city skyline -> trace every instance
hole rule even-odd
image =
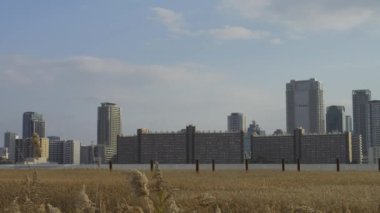
[[[227,128],[225,129],[218,129],[220,130],[214,129],[204,129],[200,131],[231,131],[229,130],[228,129],[229,121],[229,117],[234,114],[240,114],[245,118],[242,120],[245,120],[243,126],[244,124],[247,128],[245,113],[230,113],[227,120]],[[101,106],[106,105],[113,105],[117,107],[119,111],[118,113],[120,114],[120,110],[121,110],[120,106],[115,103],[105,102],[101,103]],[[68,137],[64,135],[55,136],[55,135],[50,134],[44,135],[47,137],[61,137],[67,139],[73,140],[73,138]],[[96,140],[91,140],[91,143],[88,143],[88,141],[80,142],[84,145],[97,144],[98,139]],[[182,129],[169,129],[171,130],[165,129],[167,130],[152,130],[155,132],[179,131]],[[31,113],[36,114],[39,118],[43,119],[43,114],[32,112],[23,112],[25,118],[25,114]],[[136,133],[132,131],[126,132],[121,131],[121,135],[132,135]],[[325,110],[324,116],[327,116],[327,109],[330,107],[328,106],[324,108],[324,112]],[[371,91],[369,90],[352,90],[352,92],[357,91]],[[325,126],[327,125],[327,121],[324,117],[324,121],[323,121]],[[271,136],[271,133],[279,129],[278,127],[277,129],[268,132]],[[280,129],[285,131],[286,133],[286,124],[285,127]],[[308,80],[297,80],[301,82],[304,81],[310,81]],[[98,106],[98,117],[99,115],[99,109],[102,108]],[[146,128],[144,127],[138,127],[135,129]],[[4,134],[11,131],[8,131],[8,130],[4,132]],[[353,106],[347,106],[347,108],[351,108]],[[43,125],[45,125],[45,120],[43,120]],[[123,118],[121,115],[120,119],[121,117],[120,123]],[[17,132],[13,133],[16,134],[20,134]],[[316,80],[313,77],[312,80]],[[268,131],[265,128],[264,131]],[[350,117],[352,116],[348,115],[346,115]],[[45,129],[44,127],[44,131],[45,133]],[[294,78],[293,80],[290,81],[294,81]],[[247,129],[244,130],[247,131]],[[23,121],[24,123],[24,118]],[[74,139],[77,140],[79,139]]]
[[[284,83],[292,79],[303,79],[316,78],[324,84],[324,105],[344,105],[348,115],[352,114],[352,104],[351,90],[370,89],[377,100],[380,89],[377,80],[380,76],[379,48],[380,4],[374,1],[344,1],[340,0],[304,2],[259,1],[229,0],[175,3],[171,1],[149,2],[126,1],[109,3],[99,1],[79,2],[70,0],[58,3],[48,1],[30,2],[5,1],[0,9],[0,26],[3,30],[0,36],[0,98],[6,102],[0,108],[0,132],[12,131],[22,135],[20,114],[27,111],[35,111],[44,115],[47,135],[56,135],[71,139],[78,139],[85,144],[96,143],[96,105],[106,101],[117,103],[122,109],[123,134],[133,134],[137,128],[145,127],[156,131],[177,130],[188,124],[195,124],[199,130],[225,130],[225,116],[232,112],[244,112],[248,121],[255,120],[269,133],[279,128],[286,130],[286,119]],[[304,18],[303,14],[312,14],[308,19]]]

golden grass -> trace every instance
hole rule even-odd
[[[207,193],[215,197],[218,205],[223,212],[379,212],[380,196],[380,172],[365,172],[361,171],[349,172],[305,171],[300,173],[291,171],[286,172],[274,171],[251,171],[247,173],[243,171],[202,171],[198,174],[193,171],[175,170],[162,170],[165,181],[171,186],[171,192],[180,209],[190,209],[195,205],[201,204],[199,200],[200,195]],[[86,192],[90,200],[107,212],[117,212],[120,206],[126,203],[130,204],[134,198],[133,190],[128,181],[132,173],[125,171],[113,171],[89,169],[68,169],[64,170],[37,170],[38,178],[38,193],[42,201],[60,209],[64,212],[76,212],[75,202],[78,194],[86,185]],[[6,208],[10,206],[17,196],[22,203],[24,200],[26,175],[33,176],[33,170],[0,170],[0,212],[4,212]],[[143,171],[151,181],[152,175],[151,171]]]

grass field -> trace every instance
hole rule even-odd
[[[166,202],[165,198],[170,197],[175,200],[181,212],[320,212],[380,212],[380,172],[318,172],[314,171],[310,172],[251,171],[247,172],[241,171],[202,171],[198,174],[193,171],[167,170],[169,171],[161,171],[165,184],[165,194],[158,194],[159,203]],[[39,206],[49,204],[65,212],[92,212],[85,210],[78,210],[78,195],[85,184],[85,192],[97,212],[141,212],[141,210],[126,210],[125,205],[134,206],[141,206],[136,197],[147,195],[138,195],[136,187],[144,191],[144,180],[131,181],[132,173],[124,171],[115,171],[83,169],[74,169],[70,170],[36,170],[36,176],[33,183],[33,170],[0,170],[0,212],[9,211],[16,198],[22,212],[34,212]],[[156,200],[152,198],[154,206],[150,211],[159,212],[166,212],[170,210],[157,207],[157,195]],[[154,183],[153,173],[149,171],[142,171],[150,182]],[[152,191],[149,196],[153,195],[152,185],[146,185]]]

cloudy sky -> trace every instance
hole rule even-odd
[[[308,0],[304,1],[284,0],[141,1],[137,0],[93,1],[79,1],[75,0],[55,1],[46,0],[26,1],[3,0],[0,4],[0,100],[0,132],[10,131],[21,133],[22,113],[26,111],[36,111],[44,115],[48,135],[57,135],[67,139],[79,139],[86,144],[96,140],[96,130],[97,108],[103,101],[115,102],[122,108],[123,134],[134,134],[137,128],[145,127],[155,131],[175,131],[183,128],[188,124],[195,124],[199,130],[225,130],[227,125],[227,115],[232,112],[244,112],[249,120],[256,120],[268,133],[278,128],[285,129],[285,84],[292,79],[300,80],[314,77],[324,84],[325,105],[345,105],[348,114],[352,114],[351,93],[353,89],[372,89],[373,100],[380,97],[380,2],[376,0]]]

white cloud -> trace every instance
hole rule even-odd
[[[103,74],[111,73],[115,74],[116,73],[131,73],[135,72],[137,68],[130,65],[114,59],[109,59],[101,58],[86,56],[76,56],[78,57],[73,57],[69,59],[67,59],[63,62],[70,63],[74,66],[78,66],[77,67],[80,71],[98,73],[105,73]]]
[[[204,68],[196,64],[156,65],[145,65],[128,63],[120,60],[107,58],[102,58],[87,56],[79,56],[62,59],[42,59],[19,56],[9,56],[7,57],[0,57],[0,75],[2,83],[10,85],[15,84],[25,84],[35,83],[43,81],[59,81],[60,75],[71,76],[79,75],[100,78],[104,77],[118,79],[138,80],[140,84],[149,84],[157,82],[161,84],[166,83],[179,84],[195,82],[206,83],[223,80],[223,75],[212,73],[205,71],[197,71]]]
[[[251,19],[255,21],[267,22],[283,26],[289,30],[301,33],[306,32],[316,32],[328,30],[341,31],[350,30],[363,25],[379,21],[379,17],[380,5],[374,1],[370,0],[357,1],[351,0],[331,0],[309,1],[287,0],[289,1],[277,0],[221,0],[219,7],[224,11],[229,12],[233,11],[241,16]]]
[[[248,28],[241,26],[226,26],[222,28],[215,28],[194,30],[192,31],[187,28],[184,20],[181,14],[168,9],[156,7],[157,8],[152,8],[156,15],[156,19],[168,28],[168,30],[176,35],[199,36],[208,36],[220,40],[249,40],[266,39],[270,40],[274,39],[269,32],[252,30]]]
[[[244,16],[252,18],[257,18],[263,16],[266,8],[270,6],[272,4],[272,0],[221,0],[220,4],[219,5],[219,9],[226,10],[230,10],[232,9],[238,11]]]
[[[223,28],[215,29],[211,29],[207,32],[212,36],[219,39],[228,40],[240,40],[259,39],[263,39],[271,36],[268,32],[258,31],[253,31],[247,28],[239,26],[226,26]]]
[[[187,34],[189,33],[185,28],[186,25],[182,15],[171,10],[159,7],[152,8],[156,16],[156,20],[160,22],[166,26],[171,32],[176,33],[183,34]]]

